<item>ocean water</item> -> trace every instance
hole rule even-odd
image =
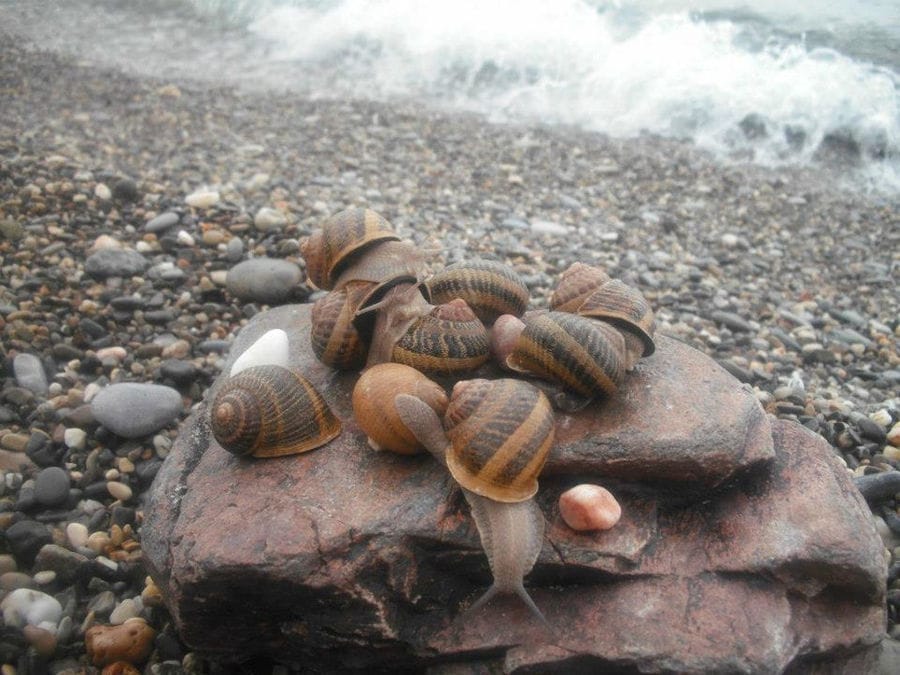
[[[624,138],[644,133],[690,139],[725,161],[749,161],[769,165],[820,163],[835,166],[859,188],[900,195],[900,0],[809,0],[792,3],[770,0],[745,3],[722,0],[261,0],[68,0],[0,1],[0,29],[32,38],[37,44],[94,62],[163,77],[197,77],[252,87],[297,91],[312,97],[418,101],[437,108],[480,112],[492,120],[571,125]]]

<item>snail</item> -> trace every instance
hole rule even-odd
[[[616,499],[607,489],[597,485],[589,484],[579,484],[567,490],[560,495],[558,502],[561,517],[566,524],[575,531],[583,531],[606,530],[613,527],[620,519],[622,512],[621,507]]]
[[[366,360],[368,345],[354,323],[357,312],[372,293],[375,285],[371,282],[355,281],[348,284],[319,298],[313,305],[311,312],[311,344],[315,355],[320,361],[333,368],[351,370],[361,368]]]
[[[424,451],[424,447],[403,423],[398,414],[394,399],[397,394],[404,393],[423,401],[440,416],[447,410],[448,398],[443,388],[416,369],[406,365],[395,363],[382,363],[365,370],[357,381],[352,393],[352,401],[354,417],[360,427],[367,435],[368,444],[375,450],[388,450],[401,454],[412,454]]]
[[[549,627],[547,621],[524,587],[523,580],[535,563],[542,546],[544,527],[543,515],[533,498],[538,489],[537,478],[552,446],[555,430],[553,412],[548,399],[540,390],[526,382],[506,378],[492,381],[480,379],[459,381],[454,387],[442,422],[433,409],[421,400],[408,394],[397,394],[395,403],[400,419],[435,457],[445,465],[459,484],[468,503],[493,575],[493,585],[468,609],[475,612],[499,593],[517,594],[537,619]]]
[[[358,255],[380,242],[400,239],[386,219],[370,209],[350,208],[337,213],[326,219],[318,229],[300,243],[301,255],[305,258],[309,280],[317,288],[328,290],[334,287],[335,282],[343,269],[347,267]]]
[[[568,390],[588,399],[613,394],[625,378],[625,342],[620,332],[607,324],[568,313],[550,311],[529,313],[521,320],[505,316],[498,319],[492,332],[492,350],[501,365],[508,369],[558,383]]]
[[[618,279],[612,279],[600,268],[576,262],[564,271],[550,299],[550,310],[569,312],[610,323],[621,331],[626,344],[626,369],[630,370],[640,358],[652,354],[656,348],[653,339],[655,327],[655,316],[649,304],[641,293]]]
[[[224,449],[238,456],[272,457],[305,452],[319,447],[341,434],[341,425],[323,398],[308,380],[295,370],[279,365],[258,365],[249,367],[228,378],[219,389],[210,407],[210,424],[213,435]]]
[[[438,304],[458,298],[464,299],[482,322],[487,325],[491,324],[501,315],[509,314],[520,317],[524,314],[529,298],[528,288],[512,268],[499,262],[477,259],[454,263],[426,279],[424,286],[425,293],[432,303]]]

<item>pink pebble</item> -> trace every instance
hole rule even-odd
[[[559,499],[560,514],[568,526],[577,531],[606,530],[612,528],[619,520],[621,516],[621,507],[613,495],[606,489],[600,486],[591,484],[580,484],[564,492]]]

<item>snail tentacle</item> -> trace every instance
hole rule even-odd
[[[401,420],[425,448],[442,464],[446,466],[446,455],[449,444],[449,440],[444,431],[440,419],[433,409],[420,399],[409,394],[398,394],[395,398],[395,407]]]

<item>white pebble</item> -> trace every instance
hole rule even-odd
[[[193,236],[184,230],[179,230],[176,236],[177,242],[183,245],[191,247],[195,246],[195,240]]]
[[[888,428],[893,418],[886,408],[882,408],[875,412],[874,412],[869,415],[870,419],[884,428]]]
[[[92,252],[108,249],[122,249],[123,245],[118,239],[106,234],[98,236],[97,238],[89,249]]]
[[[268,231],[282,228],[287,223],[287,219],[284,213],[276,209],[268,207],[261,207],[254,217],[254,224],[259,231]]]
[[[79,450],[84,449],[87,435],[85,431],[79,428],[73,428],[66,428],[64,432],[63,439],[66,446],[71,449]]]
[[[153,245],[148,242],[142,240],[135,243],[135,249],[136,251],[143,254],[148,253],[153,251],[154,249]]]
[[[138,617],[142,608],[142,603],[139,598],[129,598],[120,602],[112,611],[109,618],[110,623],[114,625],[119,625],[132,618]]]
[[[218,203],[220,199],[220,195],[218,191],[206,190],[200,190],[192,193],[185,198],[186,204],[192,207],[199,208],[208,208]]]
[[[103,183],[98,183],[95,187],[94,191],[94,195],[99,199],[104,201],[108,201],[112,198],[112,194],[110,188]]]
[[[59,602],[53,597],[37,590],[21,588],[13,591],[0,603],[6,625],[21,628],[27,625],[37,626],[44,622],[50,623],[55,627],[62,615],[62,608]]]
[[[230,375],[232,376],[249,367],[263,365],[278,365],[286,367],[289,362],[289,343],[287,333],[280,329],[272,329],[261,336],[237,358],[231,368]]]
[[[900,447],[900,422],[896,422],[893,426],[887,433],[887,442],[894,446]]]
[[[55,581],[57,575],[55,571],[51,570],[43,570],[33,575],[33,579],[36,584],[40,586],[45,586]]]
[[[96,355],[100,361],[112,360],[119,364],[127,355],[126,349],[120,346],[111,346],[97,350]]]
[[[84,524],[77,522],[72,522],[67,525],[66,530],[67,539],[70,545],[74,549],[85,548],[87,545],[89,534],[88,528]]]
[[[95,382],[90,382],[85,388],[83,394],[83,399],[85,403],[89,403],[102,389],[103,387]]]
[[[131,499],[133,493],[131,488],[127,485],[121,482],[115,481],[109,481],[107,484],[107,489],[111,496],[118,500],[125,502]]]

